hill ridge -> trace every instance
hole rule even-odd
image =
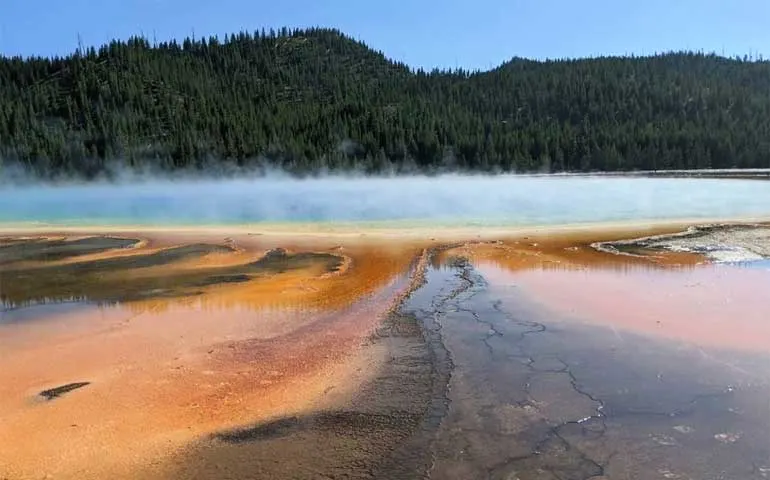
[[[0,57],[0,154],[5,168],[21,165],[38,176],[51,177],[64,173],[92,177],[119,167],[171,170],[233,166],[267,165],[297,172],[331,169],[359,169],[369,172],[415,170],[531,171],[567,171],[711,168],[758,168],[770,166],[770,63],[692,52],[668,53],[654,56],[551,60],[512,59],[489,71],[411,69],[333,28],[287,29],[275,32],[239,33],[227,37],[161,42],[153,47],[146,38],[134,37],[63,57],[27,59]]]

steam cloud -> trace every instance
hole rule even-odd
[[[274,171],[258,178],[206,180],[132,179],[115,183],[0,185],[0,223],[28,222],[112,224],[223,224],[269,222],[411,222],[422,225],[525,225],[682,218],[703,218],[770,215],[770,189],[764,181],[575,177],[452,175],[395,177],[333,176],[299,179]]]

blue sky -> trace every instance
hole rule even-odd
[[[755,53],[770,59],[770,0],[343,0],[0,0],[0,55],[63,55],[76,48],[79,34],[85,45],[98,45],[112,38],[123,38],[140,33],[160,40],[187,36],[194,32],[198,36],[285,26],[333,26],[414,67],[456,67],[487,69],[515,56],[538,58],[582,57],[609,54],[647,54],[664,51],[686,49],[712,51],[729,55]]]

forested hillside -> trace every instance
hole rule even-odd
[[[65,58],[0,58],[0,156],[5,165],[19,164],[44,177],[60,173],[93,176],[117,165],[157,169],[204,168],[221,165],[272,165],[296,172],[356,168],[368,171],[430,169],[529,171],[573,171],[690,168],[770,167],[770,62],[727,59],[713,55],[680,53],[641,58],[608,58],[539,62],[515,59],[489,72],[443,71],[413,71],[333,29],[241,33],[222,39],[198,39],[152,45],[141,37],[79,52]]]

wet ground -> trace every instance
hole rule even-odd
[[[629,239],[621,241],[600,243],[597,247],[634,255],[648,255],[657,251],[666,251],[691,252],[701,254],[717,262],[745,262],[766,260],[770,255],[770,227],[761,224],[749,225],[716,225],[694,226],[683,232],[636,239]]]
[[[770,457],[770,420],[769,414],[770,356],[705,347],[570,321],[564,314],[546,311],[518,292],[515,281],[492,286],[468,263],[459,268],[431,272],[431,302],[415,306],[422,315],[433,317],[451,355],[453,368],[448,390],[449,410],[438,431],[431,478],[554,479],[624,478],[645,479],[766,479]]]
[[[113,478],[254,478],[613,479],[765,479],[770,474],[770,333],[764,312],[770,311],[770,297],[763,295],[770,276],[766,269],[704,264],[704,257],[687,252],[641,248],[630,257],[597,251],[590,246],[594,241],[628,238],[594,234],[577,237],[532,237],[493,242],[443,244],[433,241],[388,248],[329,245],[281,250],[272,244],[249,256],[242,250],[245,238],[223,243],[168,244],[161,249],[120,244],[111,248],[145,248],[143,258],[90,252],[78,260],[61,256],[41,262],[34,251],[1,271],[13,283],[34,282],[46,295],[27,294],[29,287],[1,291],[5,299],[34,305],[6,312],[0,331],[1,354],[0,427],[19,440],[0,452],[0,478],[93,478],[109,470]],[[60,291],[36,274],[43,270],[64,279],[74,267],[99,289],[83,289],[87,304],[41,305],[39,299],[70,298],[79,285],[76,280]],[[88,305],[114,299],[119,287],[98,263],[109,261],[116,278],[129,278],[127,292],[155,292],[148,298],[131,294],[116,299],[121,306],[95,313]],[[87,467],[111,449],[124,450],[107,470]],[[266,310],[253,306],[270,294],[288,298]],[[54,469],[52,459],[63,455],[74,467]],[[306,305],[304,312],[287,314],[290,303]],[[158,290],[159,277],[173,295]],[[7,238],[0,250],[20,244]],[[227,282],[231,275],[243,275],[243,281]],[[127,320],[125,311],[141,313]]]
[[[0,301],[8,308],[39,302],[75,299],[96,302],[123,302],[164,297],[177,297],[201,295],[204,287],[233,283],[245,283],[259,276],[269,276],[293,270],[307,270],[316,267],[327,273],[338,271],[345,260],[340,256],[329,253],[299,252],[289,253],[282,249],[275,249],[250,262],[207,268],[174,268],[179,263],[217,254],[224,255],[237,252],[232,246],[204,244],[182,245],[148,251],[139,251],[133,255],[93,258],[70,262],[54,262],[119,248],[126,248],[140,244],[139,240],[110,237],[89,237],[73,240],[33,238],[0,245],[0,262],[5,263],[0,274]]]
[[[31,238],[5,241],[2,246],[27,245],[0,270],[0,291],[4,305],[0,320],[0,478],[177,478],[185,468],[171,460],[203,438],[217,439],[217,433],[288,415],[299,417],[316,415],[321,405],[338,405],[378,374],[388,351],[373,345],[372,335],[409,286],[409,271],[419,250],[404,244],[397,249],[355,241],[344,247],[334,241],[314,241],[312,245],[283,240],[276,242],[246,235],[236,238],[196,236],[160,237],[96,251],[83,252],[67,242],[69,254],[45,261],[31,255],[60,239]],[[244,468],[252,463],[231,464],[239,479],[251,477]],[[244,281],[230,282],[232,275],[249,276]],[[210,479],[223,476],[208,470]]]

